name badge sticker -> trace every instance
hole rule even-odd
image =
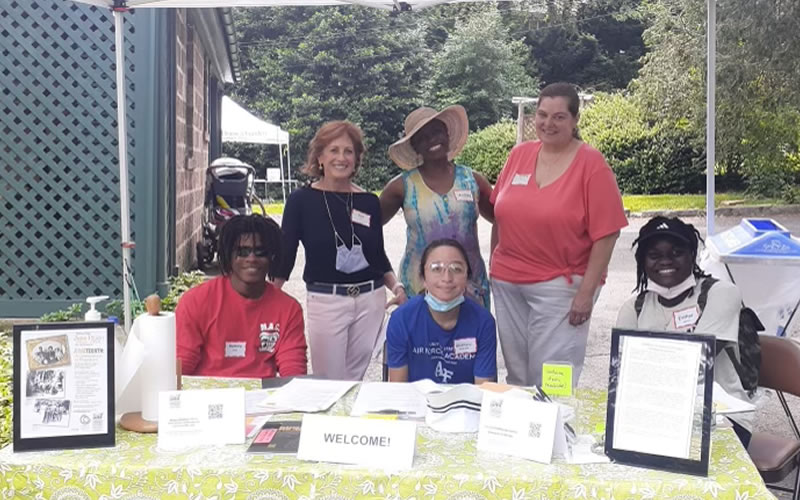
[[[454,190],[454,196],[457,201],[469,202],[473,202],[474,198],[472,192],[469,190]]]
[[[454,350],[456,355],[465,354],[475,354],[477,351],[477,345],[476,338],[470,338],[454,339]]]
[[[699,318],[699,312],[696,306],[691,307],[673,312],[673,321],[676,329],[680,329],[695,326]]]
[[[244,358],[246,355],[246,342],[226,342],[225,347],[225,358]]]
[[[515,174],[515,175],[512,180],[512,185],[518,185],[527,186],[529,182],[529,180],[531,176],[530,174]]]
[[[352,222],[366,227],[370,227],[370,223],[371,217],[370,215],[355,209],[352,210],[351,218]]]

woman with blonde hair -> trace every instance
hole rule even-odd
[[[303,276],[307,290],[307,317],[312,373],[329,379],[362,380],[378,341],[385,315],[386,287],[395,294],[394,303],[405,302],[405,295],[385,254],[379,201],[376,195],[366,192],[351,181],[361,165],[364,149],[362,130],[346,120],[324,123],[310,142],[304,173],[316,179],[311,185],[293,192],[285,206],[282,224],[284,243],[284,262],[276,274],[276,285],[281,286],[288,279],[295,263],[298,244],[302,242],[306,258]]]

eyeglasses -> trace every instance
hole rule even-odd
[[[256,258],[262,258],[269,257],[269,252],[267,248],[261,247],[240,246],[235,249],[235,256],[241,258],[245,258],[253,254]]]
[[[452,262],[448,263],[436,261],[428,264],[429,271],[435,275],[444,275],[445,271],[449,271],[452,276],[461,276],[467,273],[467,269],[464,263],[458,262]]]

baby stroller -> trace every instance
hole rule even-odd
[[[203,239],[197,243],[197,256],[199,268],[202,269],[215,258],[217,247],[217,241],[222,227],[226,221],[237,215],[250,215],[254,213],[265,215],[266,211],[260,199],[255,196],[254,188],[255,180],[255,168],[235,158],[218,158],[211,163],[206,172],[206,192],[203,215]]]

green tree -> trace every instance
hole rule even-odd
[[[800,147],[798,137],[800,97],[800,39],[796,35],[800,6],[797,1],[769,0],[731,0],[717,4],[717,168],[722,172],[744,174],[749,192],[761,195],[778,195],[786,182],[797,182],[798,175],[792,159]],[[649,49],[640,76],[632,87],[650,115],[660,120],[693,128],[701,138],[705,124],[706,46],[705,3],[692,0],[654,0],[646,5],[643,11],[652,21],[644,36]]]
[[[488,8],[471,16],[467,19],[457,21],[454,29],[440,51],[433,58],[433,68],[427,88],[430,102],[439,107],[454,104],[463,104],[468,111],[471,129],[482,128],[511,115],[513,109],[512,96],[531,94],[537,86],[537,79],[525,71],[527,49],[521,41],[511,39],[496,7],[492,3]]]
[[[308,143],[319,126],[328,120],[347,119],[360,125],[364,132],[368,151],[356,181],[369,190],[379,188],[392,174],[394,168],[386,153],[388,146],[400,136],[406,114],[421,103],[422,82],[428,63],[423,30],[415,24],[416,17],[390,14],[376,9],[349,6],[345,7],[244,9],[237,11],[237,28],[241,34],[243,57],[242,81],[234,91],[247,106],[289,130],[292,138],[292,163],[295,168],[302,164]]]

